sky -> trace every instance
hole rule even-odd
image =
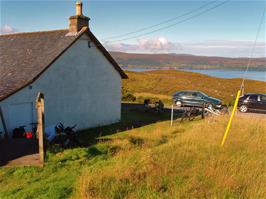
[[[190,54],[212,56],[235,57],[247,57],[251,56],[251,52],[259,25],[266,7],[265,0],[249,0],[244,1],[236,0],[218,0],[214,1],[190,0],[182,0],[161,1],[149,0],[143,1],[139,0],[135,1],[123,0],[117,1],[107,0],[83,1],[83,14],[90,17],[90,29],[104,45],[108,50],[135,53],[167,53]],[[44,1],[37,0],[27,1],[19,0],[15,1],[7,0],[0,0],[0,8],[1,14],[0,18],[1,34],[61,29],[66,29],[68,26],[68,17],[75,14],[75,1],[52,0]],[[262,28],[258,36],[257,44],[254,51],[253,57],[265,57],[265,15],[264,15]],[[138,30],[145,28],[142,32]],[[134,34],[126,34],[134,32]]]

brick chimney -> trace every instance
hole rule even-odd
[[[70,16],[69,19],[69,32],[74,34],[79,32],[83,27],[89,27],[89,18],[83,15],[82,10],[82,2],[76,2],[76,15],[74,16]]]

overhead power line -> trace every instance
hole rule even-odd
[[[257,32],[251,52],[248,62],[247,67],[244,74],[243,78],[242,83],[239,90],[238,90],[236,98],[232,112],[226,128],[221,144],[221,146],[222,148],[227,138],[232,122],[234,116],[237,109],[240,96],[241,95],[241,91],[244,87],[244,82],[246,78],[246,74],[248,70],[252,58],[254,53],[254,50],[256,46],[260,31],[261,31],[262,25],[265,19],[265,7],[264,9],[261,21],[260,21]]]
[[[105,42],[108,43],[114,43],[122,41],[126,41],[127,40],[139,38],[143,36],[151,34],[157,32],[161,30],[167,29],[169,28],[185,22],[202,15],[214,9],[223,5],[229,1],[231,0],[225,0],[227,1],[223,1],[223,2],[216,5],[210,8],[203,10],[203,11],[191,16],[187,18],[172,24],[156,29],[152,31],[141,34],[135,36],[129,37],[122,39],[107,41]]]
[[[146,30],[151,29],[158,26],[174,21],[180,18],[184,17],[200,10],[203,8],[204,8],[219,1],[220,0],[216,0],[216,1],[209,2],[202,5],[201,6],[194,9],[181,15],[177,16],[173,18],[168,19],[156,24],[142,28],[139,29],[134,31],[118,35],[107,37],[102,39],[105,40],[116,38],[119,38],[134,34],[139,33],[137,32],[142,32]]]
[[[254,55],[255,47],[256,47],[258,38],[262,28],[262,26],[265,20],[265,7],[264,9],[260,23],[258,27],[258,28],[255,40],[252,47],[250,55],[246,69],[244,73],[240,89],[243,89],[244,88],[244,84],[248,70],[249,70],[249,67],[251,63],[251,61]]]

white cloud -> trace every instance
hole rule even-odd
[[[166,38],[162,37],[158,37],[160,38],[148,39],[141,39],[137,40],[137,44],[130,44],[120,43],[116,44],[108,43],[109,42],[104,43],[108,50],[113,51],[132,52],[151,53],[172,53],[177,52],[181,49],[181,45],[177,43],[175,43],[168,41]]]
[[[14,28],[8,25],[4,25],[0,27],[0,34],[8,34],[17,32],[17,29]]]
[[[206,56],[234,57],[249,57],[251,53],[251,50],[253,46],[253,41],[235,41],[217,40],[197,42],[185,42],[181,44],[176,42],[172,42],[163,37],[152,39],[143,39],[137,40],[137,44],[132,44],[120,43],[116,44],[108,43],[104,43],[108,50],[113,51],[118,51],[132,53],[169,53],[186,54],[190,54]],[[266,57],[266,42],[257,42],[254,52],[253,57]]]
[[[183,53],[199,55],[215,56],[234,57],[250,57],[251,53],[254,43],[253,41],[205,41],[207,42],[188,43],[184,43],[183,46]],[[255,45],[253,57],[265,57],[266,55],[266,43],[264,42],[257,42],[256,47]]]

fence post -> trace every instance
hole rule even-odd
[[[171,112],[171,126],[173,126],[173,113],[174,105],[172,103]]]
[[[202,119],[206,118],[205,117],[205,103],[203,103],[202,106]]]
[[[40,161],[43,167],[45,158],[44,134],[44,96],[43,94],[39,92],[36,99],[36,105],[37,117],[38,123],[37,128],[37,132],[39,147],[39,151]]]

